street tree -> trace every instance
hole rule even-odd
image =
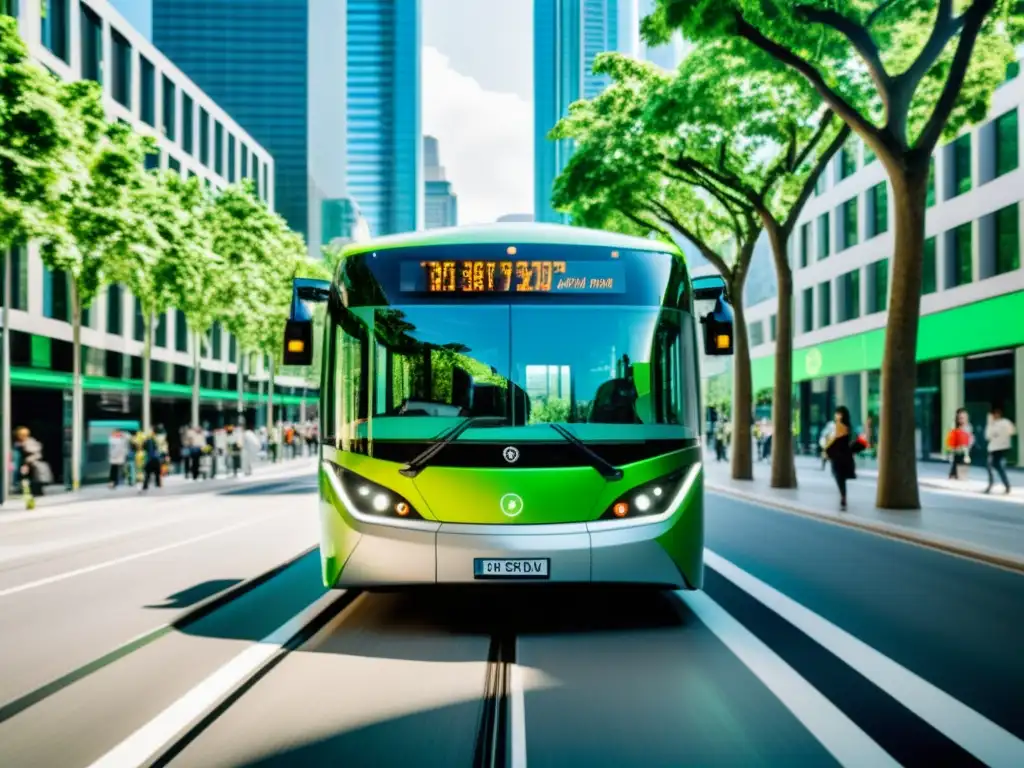
[[[667,173],[699,186],[715,185],[737,208],[758,218],[771,248],[778,287],[772,415],[773,428],[771,486],[783,488],[797,487],[792,426],[793,296],[793,279],[790,246],[796,223],[822,172],[850,135],[850,129],[826,107],[814,89],[763,54],[759,56],[732,40],[706,42],[684,60],[677,74],[652,91],[646,121],[647,131],[672,137],[667,146]]]
[[[11,288],[12,278],[9,248],[48,235],[54,222],[53,212],[60,205],[62,184],[66,183],[60,172],[62,156],[68,151],[72,137],[68,116],[59,98],[59,83],[30,59],[26,45],[19,35],[17,22],[11,16],[0,16],[0,254],[3,260],[0,275],[3,308],[0,371],[0,465],[8,467],[12,431],[10,393],[9,346]],[[10,474],[5,472],[0,490],[0,503],[9,492]]]
[[[149,173],[131,201],[140,219],[139,242],[118,265],[117,279],[128,287],[139,304],[144,323],[142,418],[144,431],[151,428],[151,361],[154,330],[158,316],[165,315],[176,303],[182,285],[191,286],[211,257],[208,238],[202,230],[202,188],[198,177],[186,180],[171,169]]]
[[[768,56],[808,82],[836,115],[860,137],[884,165],[892,186],[895,220],[893,265],[881,380],[882,405],[879,428],[879,474],[876,503],[881,508],[916,509],[920,507],[916,465],[914,396],[927,193],[931,157],[939,141],[953,137],[966,125],[984,118],[992,95],[1015,55],[1015,46],[1024,41],[1024,3],[1017,0],[660,0],[656,12],[644,21],[644,35],[650,43],[665,39],[670,30],[679,29],[693,41],[730,40],[747,44],[747,50]]]
[[[709,146],[681,141],[677,135],[651,129],[651,100],[672,78],[653,66],[613,54],[599,58],[594,69],[614,75],[613,84],[594,99],[572,105],[569,115],[552,130],[549,139],[573,141],[573,154],[554,185],[553,206],[570,214],[575,224],[598,228],[612,228],[636,234],[656,234],[671,241],[675,235],[688,239],[724,278],[734,310],[735,336],[732,477],[752,480],[751,424],[752,394],[750,351],[742,295],[756,241],[764,229],[749,205],[712,178],[714,173],[676,171],[669,165],[669,158],[684,159],[694,168],[713,171],[728,166],[729,157],[754,151],[744,145],[744,137],[723,125],[719,144],[709,156]]]
[[[138,245],[138,228],[145,225],[129,203],[144,180],[143,165],[145,146],[140,136],[125,124],[108,122],[104,116],[101,86],[91,81],[78,81],[61,86],[60,98],[69,114],[68,123],[74,134],[69,150],[62,155],[57,167],[66,177],[59,203],[53,212],[54,228],[40,247],[42,262],[60,279],[68,279],[73,343],[71,479],[73,489],[79,488],[84,418],[81,360],[81,328],[83,311],[89,308],[101,288],[111,279],[111,264],[123,262],[128,251]]]

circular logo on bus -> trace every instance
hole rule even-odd
[[[523,500],[518,494],[512,493],[507,493],[501,497],[499,504],[503,513],[509,517],[515,517],[519,515],[523,508]]]
[[[519,450],[513,446],[504,447],[502,454],[504,459],[511,464],[517,462],[520,456]]]

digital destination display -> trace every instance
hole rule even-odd
[[[415,262],[403,262],[401,266],[401,291],[410,293],[451,294],[537,293],[616,294],[625,292],[624,266],[621,262],[607,261],[510,260],[430,260]]]

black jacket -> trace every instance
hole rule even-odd
[[[831,462],[833,474],[837,477],[843,477],[850,479],[856,479],[854,456],[852,448],[853,436],[848,434],[842,437],[836,436],[826,449],[826,454]]]

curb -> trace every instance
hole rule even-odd
[[[870,521],[813,511],[794,504],[766,499],[761,496],[706,482],[704,487],[710,491],[776,510],[858,530],[913,544],[1024,574],[1024,558],[975,546],[937,536],[915,532],[903,527],[879,521]]]
[[[176,629],[180,630],[198,621],[224,606],[240,598],[276,577],[318,549],[319,545],[312,545],[296,555],[263,572],[207,597],[186,610],[176,618],[142,634],[95,659],[38,688],[0,705],[0,723],[4,722],[92,674],[152,643]]]

